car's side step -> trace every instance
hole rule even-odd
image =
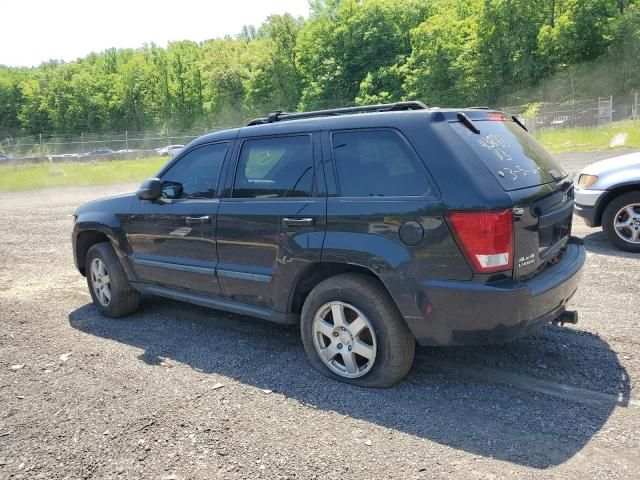
[[[281,324],[295,324],[299,322],[299,315],[292,313],[286,313],[277,312],[267,308],[259,307],[254,306],[219,298],[213,298],[195,293],[177,290],[159,286],[140,283],[131,283],[135,288],[142,293],[151,294],[215,309],[243,315],[255,317]]]

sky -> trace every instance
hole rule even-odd
[[[0,0],[0,65],[17,66],[34,66],[51,59],[70,61],[84,56],[93,51],[102,51],[108,48],[137,48],[150,41],[164,47],[168,41],[185,40],[201,41],[226,35],[235,35],[239,33],[243,25],[259,25],[271,14],[290,13],[295,16],[308,16],[308,0],[172,0],[83,0]]]

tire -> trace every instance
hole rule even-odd
[[[330,378],[362,387],[384,388],[392,386],[406,376],[412,366],[415,350],[415,340],[387,291],[374,279],[367,275],[356,273],[347,273],[332,277],[321,282],[310,292],[303,306],[301,318],[301,335],[306,354],[314,368]],[[358,328],[354,319],[363,315],[366,326],[358,335],[352,335]],[[342,309],[342,317],[337,310],[338,317],[347,321],[333,321],[334,308]],[[357,351],[373,357],[373,362],[359,354],[351,355]],[[314,323],[315,319],[325,318],[325,324]],[[321,358],[321,350],[326,353],[322,356],[330,360]],[[335,349],[341,349],[332,358]],[[364,321],[358,319],[360,327]]]
[[[635,191],[622,194],[611,200],[603,212],[602,225],[608,239],[613,245],[622,250],[636,253],[640,253],[640,236],[634,243],[631,238],[631,234],[640,235],[640,192]],[[620,213],[626,207],[632,208],[634,213],[633,217],[628,214],[622,214],[623,221],[629,221],[629,226],[624,228],[620,235],[614,226]],[[626,235],[629,235],[629,240],[625,239]]]
[[[115,318],[125,316],[137,310],[139,303],[139,294],[131,285],[126,276],[124,270],[109,242],[103,242],[92,245],[86,254],[85,268],[88,287],[95,306],[104,317]],[[101,280],[108,276],[108,283]],[[94,271],[94,261],[98,274]],[[109,297],[107,302],[107,290],[108,286]]]

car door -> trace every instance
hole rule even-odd
[[[222,167],[229,148],[229,142],[220,142],[195,147],[181,155],[161,176],[163,193],[159,200],[153,201],[135,199],[132,210],[129,239],[132,251],[132,262],[138,281],[176,289],[186,290],[209,295],[220,295],[220,289],[215,272],[217,257],[215,233],[216,229],[216,215],[220,204],[217,193]]]
[[[228,184],[231,188],[229,198],[222,198],[218,215],[217,238],[219,261],[217,272],[224,297],[246,304],[284,312],[289,294],[289,286],[295,276],[308,262],[319,261],[325,229],[326,197],[317,190],[316,160],[320,159],[318,138],[311,134],[244,138],[240,143],[234,169],[230,169]]]

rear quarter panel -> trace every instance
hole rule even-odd
[[[323,248],[322,260],[363,266],[377,275],[387,287],[407,321],[424,321],[424,310],[427,304],[421,282],[425,280],[472,280],[473,274],[444,220],[444,214],[447,209],[475,208],[480,209],[510,207],[510,199],[482,164],[472,158],[468,148],[457,139],[449,124],[435,115],[435,120],[423,114],[413,115],[408,114],[401,116],[379,116],[375,119],[364,115],[360,125],[349,122],[345,129],[372,128],[392,128],[402,133],[417,153],[438,190],[437,197],[390,197],[342,198],[338,196],[329,133],[341,129],[340,125],[323,133],[323,155],[329,195],[327,206],[327,231]],[[408,222],[419,225],[423,238],[415,244],[408,244],[400,237],[400,228]]]

